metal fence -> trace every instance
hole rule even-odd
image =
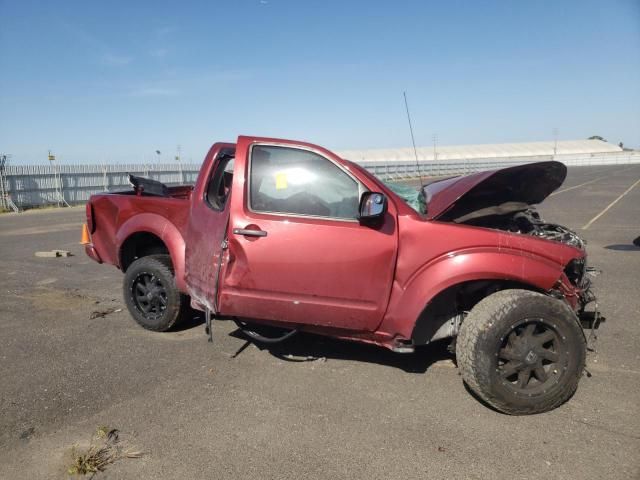
[[[117,165],[85,165],[60,165],[56,167],[52,165],[11,165],[6,167],[4,173],[4,186],[11,200],[20,208],[25,208],[66,203],[71,204],[81,204],[87,201],[91,195],[99,192],[120,190],[129,188],[128,174],[140,175],[160,181],[168,185],[191,184],[195,182],[200,166],[199,164],[184,164],[180,167],[176,164],[165,164],[147,165],[139,164]],[[436,161],[420,161],[419,166],[414,162],[402,162],[392,159],[381,161],[363,161],[357,162],[384,181],[402,180],[417,177],[448,176],[499,168],[526,163],[555,159],[564,163],[568,166],[617,165],[640,163],[640,152],[617,152],[597,155],[564,155],[537,157],[521,157]]]
[[[191,184],[195,182],[200,166],[199,164],[183,164],[181,168],[174,164],[165,164],[147,165],[139,164],[117,165],[86,165],[60,165],[56,167],[51,165],[13,165],[7,167],[5,184],[12,200],[20,208],[59,204],[65,202],[69,204],[80,204],[86,202],[92,194],[107,191],[115,191],[129,188],[128,175],[131,174],[145,177],[160,181],[168,185]]]
[[[358,163],[381,179],[386,181],[403,180],[420,176],[425,177],[451,176],[518,165],[535,162],[557,160],[569,166],[622,165],[640,163],[640,152],[620,152],[595,155],[559,155],[473,159],[465,160],[427,161],[405,161],[401,162],[392,160],[380,161],[362,161]]]

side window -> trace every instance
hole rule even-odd
[[[209,181],[205,195],[206,202],[214,209],[220,211],[224,209],[231,190],[234,160],[232,156],[227,156],[220,159]]]
[[[313,152],[294,148],[258,145],[251,150],[250,177],[250,206],[253,211],[294,214],[349,219],[356,219],[358,215],[359,191],[357,182],[329,160]]]

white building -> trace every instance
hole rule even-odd
[[[464,145],[454,146],[417,147],[417,153],[419,161],[431,161],[489,159],[533,157],[545,157],[571,155],[581,156],[598,155],[623,151],[616,145],[599,140],[571,140],[569,141],[559,141],[495,144]],[[383,149],[350,150],[335,152],[343,158],[360,163],[385,162],[393,161],[402,162],[415,162],[415,154],[412,147]]]

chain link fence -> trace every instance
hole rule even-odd
[[[87,164],[71,165],[59,164],[56,169],[51,165],[9,165],[4,170],[4,193],[3,202],[11,201],[21,209],[51,205],[66,203],[73,205],[85,203],[91,195],[99,192],[125,190],[129,188],[128,175],[132,174],[157,180],[167,185],[194,184],[201,164],[165,164],[91,165]],[[620,165],[640,163],[640,151],[610,153],[595,155],[565,155],[534,157],[491,158],[481,159],[436,161],[400,162],[392,159],[380,161],[358,161],[358,163],[383,180],[388,181],[398,181],[419,177],[450,176],[540,161],[557,160],[569,166]]]

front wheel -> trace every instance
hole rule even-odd
[[[456,356],[463,379],[470,389],[489,405],[504,413],[515,415],[533,414],[552,410],[570,398],[576,390],[585,365],[586,345],[583,333],[568,306],[561,301],[538,293],[524,290],[504,290],[489,296],[478,303],[464,320],[456,344]]]
[[[175,284],[175,279],[169,255],[153,255],[140,258],[133,262],[126,271],[123,286],[123,293],[125,302],[130,313],[136,322],[146,329],[154,331],[166,331],[176,324],[187,309],[188,297],[180,293]]]

